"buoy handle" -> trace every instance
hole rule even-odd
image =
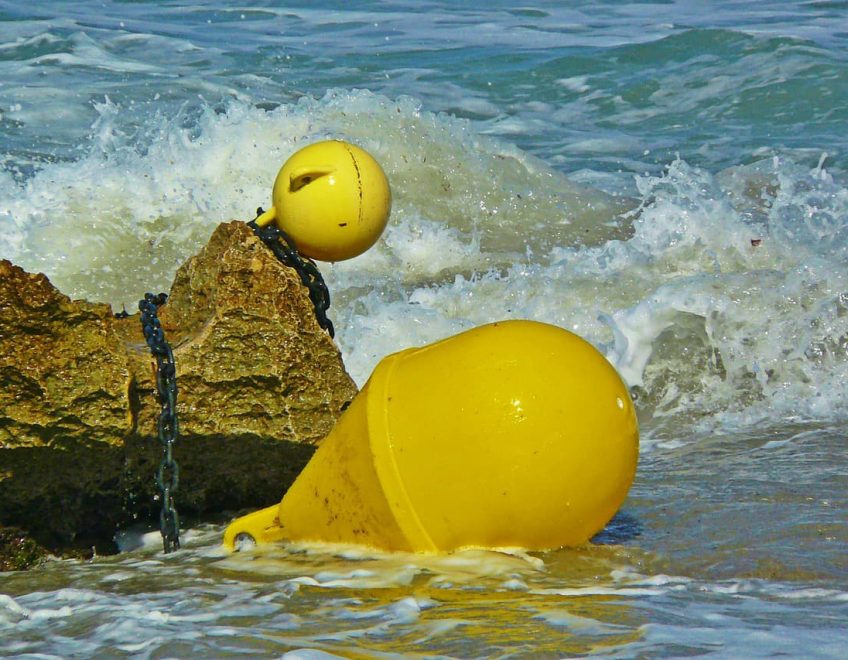
[[[276,220],[276,207],[271,207],[270,209],[264,212],[255,219],[255,224],[259,227],[264,227],[270,224]]]

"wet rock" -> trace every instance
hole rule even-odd
[[[44,274],[30,274],[6,261],[0,261],[0,440],[0,447],[46,447],[58,437],[85,435],[89,442],[114,444],[131,430],[132,419],[126,404],[130,377],[128,354],[114,332],[114,320],[110,306],[71,300],[54,288]]]
[[[168,301],[159,314],[177,364],[179,440],[174,453],[182,471],[175,503],[183,517],[266,505],[279,499],[356,391],[333,341],[317,324],[310,301],[295,272],[279,262],[242,222],[219,225],[203,250],[178,269]],[[43,274],[30,274],[6,261],[0,262],[0,524],[18,525],[51,550],[94,546],[101,552],[109,551],[116,527],[158,514],[153,475],[162,454],[155,425],[159,416],[152,360],[142,336],[138,315],[117,319],[108,305],[72,300],[54,288]]]

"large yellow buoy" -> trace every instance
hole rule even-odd
[[[532,321],[506,321],[483,326],[425,347],[406,350],[384,358],[279,504],[236,520],[225,532],[224,545],[234,549],[241,539],[260,543],[284,539],[356,543],[387,550],[416,551],[448,551],[467,546],[545,549],[582,544],[603,528],[623,502],[635,475],[638,453],[637,417],[626,387],[610,363],[589,343],[562,328]]]
[[[305,256],[322,261],[338,261],[355,257],[370,248],[380,237],[387,223],[391,207],[391,194],[387,178],[377,161],[364,150],[352,144],[337,140],[317,142],[298,151],[287,160],[277,175],[272,192],[273,207],[258,217],[256,223],[261,227],[273,222],[293,240],[299,252]]]

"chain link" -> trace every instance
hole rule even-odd
[[[162,501],[162,507],[160,515],[160,527],[165,554],[180,548],[179,533],[179,518],[174,503],[174,496],[179,486],[179,467],[172,454],[179,430],[176,409],[176,399],[177,395],[175,362],[172,349],[166,340],[157,315],[158,308],[166,302],[168,296],[162,292],[157,296],[147,292],[144,299],[139,302],[142,328],[147,344],[156,360],[156,376],[157,396],[161,409],[157,425],[158,437],[163,449],[163,456],[155,477]]]
[[[272,224],[264,227],[257,227],[255,220],[247,224],[264,244],[269,247],[278,259],[284,264],[293,268],[298,274],[303,284],[307,287],[310,299],[313,304],[317,321],[320,327],[328,332],[329,336],[334,338],[334,326],[326,314],[330,306],[330,297],[328,289],[318,268],[312,260],[301,256],[291,238],[284,232]],[[264,211],[260,206],[257,210],[257,219]]]

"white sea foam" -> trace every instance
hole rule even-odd
[[[492,643],[502,626],[546,649],[538,630],[553,644],[565,644],[576,637],[609,655],[621,644],[626,650],[661,649],[672,643],[677,648],[775,650],[782,635],[799,630],[795,624],[775,625],[767,636],[751,637],[751,621],[768,609],[771,617],[803,615],[797,608],[840,607],[847,601],[845,592],[834,588],[785,585],[748,579],[714,581],[663,573],[646,574],[626,555],[610,549],[563,551],[536,556],[470,550],[446,555],[383,553],[359,547],[307,543],[270,546],[234,555],[216,553],[221,528],[201,528],[180,552],[177,562],[153,560],[155,550],[147,548],[120,557],[64,567],[78,587],[33,592],[14,598],[0,595],[0,627],[13,626],[21,640],[41,638],[44,643],[3,641],[4,652],[71,654],[102,652],[152,653],[190,648],[236,654],[258,644],[268,652],[338,654],[391,648],[396,639],[415,640],[434,653],[463,639],[470,626]],[[824,656],[844,642],[844,632],[833,630],[816,638],[815,652]],[[128,579],[115,583],[115,574],[125,574]]]
[[[503,269],[456,276],[408,291],[385,283],[374,293],[365,294],[343,319],[348,330],[339,339],[352,370],[360,382],[383,353],[434,340],[479,323],[506,318],[524,317],[550,321],[583,335],[604,351],[629,384],[645,389],[649,397],[642,402],[659,415],[705,415],[700,425],[746,426],[779,416],[789,419],[831,419],[845,416],[848,327],[845,313],[848,291],[848,272],[841,254],[844,249],[845,187],[788,163],[778,163],[780,182],[774,199],[759,210],[764,219],[753,223],[748,210],[730,203],[726,189],[714,176],[677,161],[664,175],[639,182],[644,203],[634,220],[634,237],[594,247],[559,247]],[[438,236],[417,232],[417,254],[438,251]],[[472,269],[481,260],[476,243],[465,249]],[[334,284],[343,289],[345,270],[336,270]]]
[[[475,230],[483,241],[518,240],[523,223],[541,222],[552,212],[563,213],[557,232],[573,233],[572,240],[589,230],[599,239],[589,223],[594,212],[611,216],[616,203],[600,193],[586,190],[515,152],[502,153],[502,147],[472,134],[467,123],[424,113],[410,100],[393,101],[366,93],[332,93],[320,101],[308,100],[270,112],[234,103],[223,116],[209,108],[196,118],[155,116],[131,134],[119,119],[124,110],[107,99],[96,106],[100,116],[93,126],[91,151],[78,162],[48,165],[22,186],[4,178],[1,191],[15,230],[4,246],[4,255],[28,268],[46,272],[66,293],[119,304],[129,303],[146,290],[165,287],[179,263],[195,251],[219,221],[251,217],[254,207],[268,203],[271,183],[280,164],[303,143],[329,137],[345,137],[363,145],[378,157],[393,181],[395,230],[387,235],[391,269],[401,261],[414,271],[416,254],[426,242],[411,243],[409,238],[419,231],[435,231],[433,243],[446,248],[419,256],[425,277],[437,268],[477,268],[479,261],[469,261],[464,245],[476,246]],[[504,224],[516,222],[516,229],[501,236]],[[458,232],[469,233],[464,241]]]
[[[198,248],[219,221],[248,217],[255,206],[265,203],[278,165],[301,144],[326,137],[347,137],[372,151],[386,168],[394,191],[391,226],[376,247],[362,257],[323,268],[334,302],[331,312],[348,368],[361,385],[382,355],[433,341],[478,324],[509,318],[530,318],[555,323],[586,337],[607,355],[629,384],[642,389],[641,405],[654,415],[698,417],[701,425],[751,425],[776,414],[788,419],[838,419],[846,414],[848,255],[848,189],[821,165],[811,171],[785,160],[767,161],[715,175],[676,160],[661,175],[636,178],[641,206],[621,217],[622,203],[600,192],[575,185],[526,153],[475,133],[466,121],[426,113],[411,99],[392,100],[365,92],[334,92],[319,100],[308,99],[269,111],[233,102],[223,114],[208,108],[198,115],[154,116],[131,134],[120,120],[122,109],[107,99],[98,105],[90,151],[77,162],[51,164],[21,185],[9,173],[0,179],[6,210],[2,215],[3,255],[32,270],[45,271],[64,292],[129,307],[147,290],[165,290],[177,266]]]

